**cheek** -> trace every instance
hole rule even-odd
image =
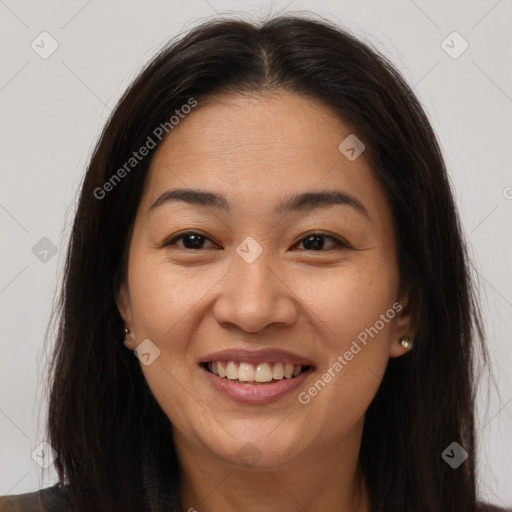
[[[368,261],[366,265],[340,270],[325,279],[316,280],[317,285],[313,289],[303,282],[300,296],[307,297],[308,307],[315,322],[315,330],[318,334],[317,347],[323,355],[323,365],[318,370],[317,378],[302,392],[302,403],[309,407],[310,418],[323,418],[327,427],[331,427],[331,432],[339,432],[341,417],[344,425],[353,425],[364,413],[378,389],[388,362],[390,345],[393,340],[393,330],[400,305],[396,302],[398,282],[397,273],[390,267]]]
[[[200,399],[190,388],[194,367],[191,363],[190,345],[197,327],[197,318],[202,312],[205,297],[215,284],[216,280],[199,268],[179,269],[160,258],[150,255],[132,266],[130,285],[134,291],[131,298],[138,341],[148,338],[159,348],[160,354],[150,366],[140,365],[148,385],[161,407],[174,424],[186,429],[189,425],[182,412],[190,409],[190,404],[197,404]]]
[[[215,285],[219,278],[216,273],[208,272],[200,267],[184,268],[178,268],[166,261],[161,256],[157,257],[151,255],[133,265],[130,275],[130,282],[133,313],[138,337],[143,336],[153,338],[161,343],[172,338],[177,338],[172,334],[187,326],[187,316],[200,306],[202,300]],[[178,338],[183,340],[183,335]]]
[[[169,417],[175,419],[175,412],[184,410],[198,399],[187,391],[193,381],[197,377],[192,342],[197,334],[198,324],[207,313],[211,305],[208,298],[225,273],[223,269],[210,269],[199,266],[187,268],[178,268],[167,261],[161,255],[147,254],[143,257],[134,258],[130,271],[131,300],[137,340],[150,339],[160,350],[158,358],[150,366],[140,365],[146,380],[155,397]]]
[[[304,275],[294,281],[294,290],[305,309],[317,322],[329,343],[330,351],[343,350],[347,344],[368,328],[372,327],[393,306],[398,294],[398,274],[392,265],[388,265],[383,261],[368,258],[355,264],[327,272],[318,272],[313,276]],[[382,326],[380,321],[378,326],[383,335],[389,334],[393,322],[387,321]],[[393,320],[396,314],[393,309],[388,316],[387,320]]]

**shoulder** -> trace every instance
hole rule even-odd
[[[60,484],[56,484],[50,487],[31,492],[22,494],[5,496],[0,496],[0,512],[74,512],[69,500],[67,491],[67,487]]]

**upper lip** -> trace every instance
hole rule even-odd
[[[295,365],[310,366],[315,366],[312,361],[291,352],[274,348],[272,349],[249,350],[243,349],[229,349],[212,353],[206,356],[200,360],[200,364],[216,361],[227,361],[244,362],[254,364],[266,362],[271,362],[290,363]]]

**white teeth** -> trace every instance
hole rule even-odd
[[[226,372],[223,367],[221,362],[219,362],[217,363],[218,375],[221,377],[226,377]]]
[[[274,366],[273,370],[272,375],[274,379],[283,379],[284,375],[284,368],[282,363],[276,363]]]
[[[226,377],[230,380],[238,380],[238,365],[231,361],[229,361],[226,368]]]
[[[255,374],[254,369],[252,364],[245,363],[241,363],[238,370],[238,377],[239,381],[244,382],[250,382],[255,380]]]
[[[294,366],[292,364],[288,363],[287,363],[284,368],[284,377],[287,378],[292,378]]]
[[[237,363],[233,361],[222,362],[220,361],[209,362],[207,367],[214,375],[231,380],[237,380],[241,382],[253,382],[264,383],[285,378],[289,379],[298,376],[302,371],[303,366],[290,363],[262,363],[255,365],[245,362]]]
[[[268,363],[263,363],[258,365],[256,370],[255,377],[255,381],[258,382],[268,382],[272,381],[273,376],[272,372]]]

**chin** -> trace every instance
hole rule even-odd
[[[278,467],[292,462],[299,454],[301,449],[297,442],[302,439],[291,434],[289,430],[278,432],[271,432],[277,425],[274,421],[272,426],[254,424],[248,429],[243,427],[243,433],[239,430],[231,436],[217,425],[217,436],[211,437],[212,431],[207,439],[203,438],[203,442],[215,456],[238,467],[243,466],[249,468],[265,468]]]

